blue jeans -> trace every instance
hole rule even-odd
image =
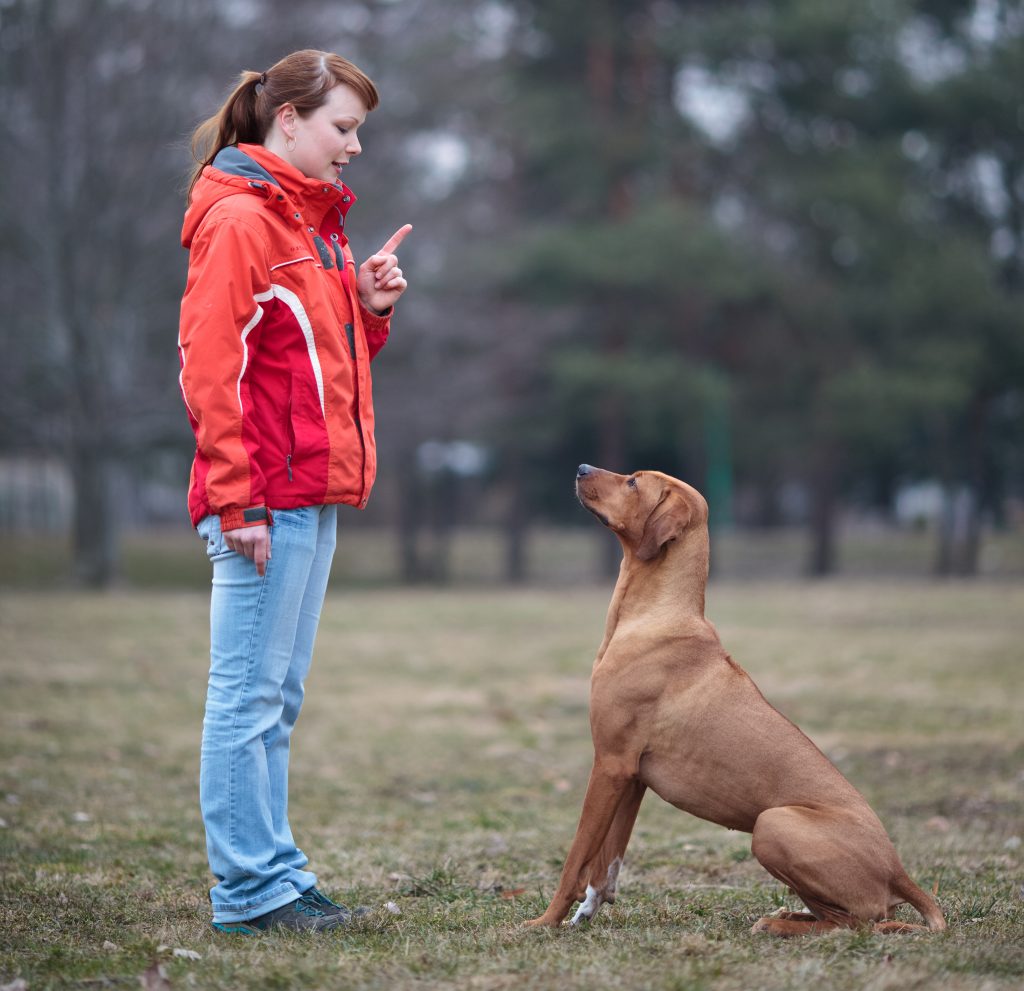
[[[200,800],[211,870],[219,882],[211,890],[213,921],[228,923],[253,918],[292,902],[316,883],[316,875],[303,869],[309,860],[296,845],[288,821],[288,766],[291,734],[300,710],[336,540],[337,506],[274,510],[270,535],[272,556],[261,579],[253,562],[225,547],[218,516],[206,516],[197,527],[213,566],[211,609],[211,662],[201,750]]]

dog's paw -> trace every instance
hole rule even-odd
[[[549,921],[546,916],[543,915],[536,918],[524,921],[521,925],[526,928],[558,928],[560,925],[560,921]]]
[[[586,897],[572,918],[570,924],[576,926],[593,920],[597,915],[604,901],[603,894],[588,884],[586,891]]]

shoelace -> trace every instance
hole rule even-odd
[[[295,904],[296,911],[313,917],[319,917],[325,915],[324,911],[311,901],[302,895]]]

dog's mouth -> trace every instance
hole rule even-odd
[[[582,488],[578,480],[575,486],[575,493],[578,501],[587,511],[591,513],[606,527],[610,526],[608,518],[588,504],[585,494],[581,489]]]
[[[577,499],[584,508],[591,513],[606,527],[610,526],[608,518],[603,514],[598,511],[587,504],[577,492]]]

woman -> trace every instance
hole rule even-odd
[[[288,824],[287,789],[290,736],[299,712],[335,544],[337,504],[365,507],[376,472],[370,363],[387,339],[392,308],[407,286],[394,252],[411,228],[406,224],[356,270],[343,225],[355,197],[341,181],[342,170],[362,150],[356,133],[379,99],[374,83],[352,63],[334,54],[308,50],[291,54],[263,73],[246,72],[220,110],[192,135],[196,160],[182,240],[190,255],[179,333],[182,392],[197,441],[188,497],[190,514],[212,560],[211,661],[201,752],[200,799],[211,868],[218,882],[211,890],[214,929],[249,934],[273,928],[325,931],[346,923],[351,914],[321,893]]]

